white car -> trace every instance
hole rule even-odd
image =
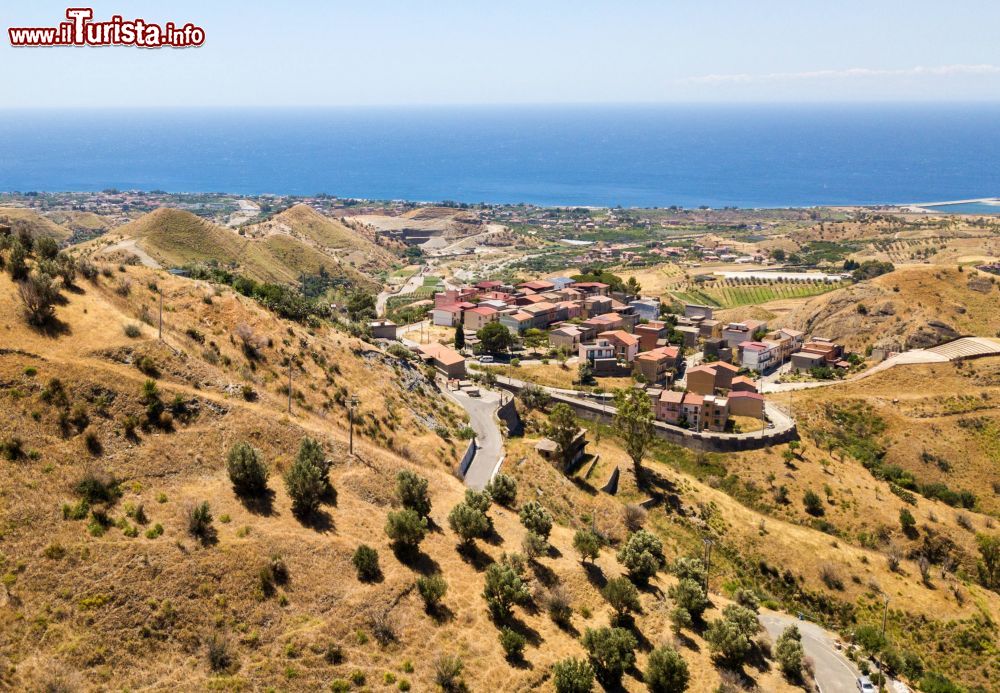
[[[870,679],[866,676],[862,676],[857,679],[857,686],[858,690],[862,693],[876,693],[876,688]]]
[[[495,359],[491,356],[486,355],[488,356],[483,356],[479,358],[480,363],[493,363]]]

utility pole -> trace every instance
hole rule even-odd
[[[885,641],[885,633],[886,627],[888,606],[890,598],[887,594],[883,594],[885,601],[882,623],[880,640],[883,644]],[[881,660],[880,658],[876,657],[876,661],[878,673],[878,682],[879,690],[882,690],[883,686],[883,672]]]
[[[162,328],[163,306],[163,292],[161,287],[159,293],[159,333],[158,337],[161,342],[163,338],[162,335]]]
[[[349,427],[350,431],[349,436],[349,454],[353,457],[353,437],[354,415],[355,408],[359,403],[359,398],[352,395],[349,401],[349,420],[350,424]]]
[[[293,384],[292,377],[292,365],[293,365],[291,357],[289,357],[288,362],[288,390],[287,413],[291,415],[292,399]]]

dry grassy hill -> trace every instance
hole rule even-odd
[[[831,293],[810,299],[783,318],[783,325],[842,342],[851,349],[862,350],[868,345],[901,348],[921,348],[949,341],[958,335],[995,336],[1000,332],[1000,291],[995,277],[969,269],[960,272],[955,267],[907,266],[870,281],[865,281]]]
[[[170,267],[213,261],[223,266],[235,267],[240,272],[258,280],[294,284],[302,274],[315,274],[322,267],[333,276],[342,276],[355,285],[374,289],[377,283],[339,258],[326,253],[321,249],[288,235],[274,234],[259,239],[245,237],[235,232],[213,224],[188,212],[166,208],[161,208],[117,229],[114,233],[84,247],[84,251],[91,248],[100,253],[130,252],[132,244],[156,263]]]
[[[47,236],[61,242],[69,239],[72,234],[72,230],[30,209],[13,207],[0,207],[0,225],[16,227],[22,226],[36,236]]]
[[[559,583],[575,609],[568,630],[555,625],[543,608],[517,608],[515,624],[529,639],[523,665],[506,662],[482,598],[484,568],[504,553],[520,551],[525,532],[513,511],[495,506],[490,512],[496,531],[472,552],[460,553],[446,517],[465,490],[451,472],[465,444],[457,435],[463,416],[427,383],[423,370],[328,328],[310,329],[281,320],[228,289],[179,278],[148,268],[107,266],[102,274],[65,292],[53,327],[40,332],[25,326],[10,277],[0,274],[0,435],[3,502],[0,506],[0,686],[24,690],[136,688],[313,690],[353,679],[359,686],[432,690],[435,660],[442,652],[461,656],[469,690],[487,690],[503,679],[506,690],[550,689],[551,663],[565,656],[584,656],[578,637],[585,628],[608,624],[609,610],[596,588],[622,570],[609,549],[586,571],[572,549],[573,527],[582,525],[579,516],[552,530],[553,553],[534,562],[529,573],[536,605]],[[430,480],[433,529],[416,558],[396,558],[382,529],[395,503],[392,479],[400,469],[413,469]],[[331,460],[336,499],[309,523],[295,519],[281,478],[306,434],[320,440]],[[270,468],[272,496],[264,503],[244,503],[235,495],[225,472],[225,451],[242,439],[258,447]],[[671,639],[663,594],[674,578],[663,575],[643,595],[636,626],[645,638],[638,665],[644,667],[649,647]],[[720,676],[701,637],[694,633],[686,650],[694,691],[714,687]],[[75,518],[81,479],[116,480],[121,496],[91,506],[102,514]],[[439,572],[450,585],[441,612],[428,615],[413,586],[417,576]],[[383,577],[373,585],[357,581],[350,557],[361,542],[378,549]],[[215,519],[206,540],[188,534],[188,510],[206,500]],[[346,454],[348,396],[359,395],[355,459]],[[766,690],[791,690],[778,673],[750,668],[748,673]],[[170,420],[143,424],[150,402],[150,379]],[[606,496],[603,523],[621,537],[621,507]],[[261,582],[261,570],[279,560],[289,579],[277,586]],[[159,343],[153,326],[160,290],[164,295],[165,340]],[[293,414],[286,415],[286,359],[294,362]],[[224,672],[211,670],[207,651],[213,646],[229,658]],[[524,485],[521,500],[537,497],[532,485]],[[629,675],[625,688],[640,691],[642,683]]]
[[[374,243],[373,239],[361,232],[347,226],[343,223],[325,216],[305,204],[298,204],[276,215],[265,222],[244,228],[246,235],[255,238],[268,238],[277,235],[284,235],[311,246],[323,252],[340,258],[351,265],[368,272],[385,270],[398,263],[397,258],[385,248]]]

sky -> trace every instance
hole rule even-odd
[[[5,0],[0,11],[0,58],[4,87],[1,108],[191,107],[318,107],[376,105],[528,104],[719,102],[1000,101],[1000,3],[995,0],[652,0],[365,0],[357,3],[338,0],[249,0],[93,1],[95,20],[117,15],[157,22],[193,23],[206,29],[206,45],[194,49],[82,48],[12,48],[7,39],[7,27],[54,26],[64,19],[68,0]]]

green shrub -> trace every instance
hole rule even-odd
[[[797,680],[801,677],[804,653],[801,643],[801,634],[794,624],[787,627],[777,639],[774,651],[775,659],[785,676],[792,680]]]
[[[705,635],[711,651],[714,655],[733,665],[738,665],[744,661],[752,650],[753,646],[752,638],[758,631],[760,627],[755,613],[743,607],[732,604],[724,608],[722,617],[710,623]]]
[[[685,578],[669,589],[669,595],[676,605],[688,613],[692,617],[699,620],[708,606],[708,600],[703,585],[689,578]]]
[[[575,533],[573,541],[573,547],[581,557],[581,561],[590,560],[592,563],[599,555],[602,542],[599,536],[590,529],[581,529]]]
[[[422,576],[417,579],[416,584],[417,590],[424,602],[427,610],[433,611],[439,607],[440,603],[447,591],[447,582],[439,575],[433,575],[431,576]]]
[[[407,508],[400,511],[388,513],[385,528],[386,534],[398,548],[411,550],[416,549],[426,536],[427,530],[427,520],[415,510]]]
[[[208,501],[204,501],[189,507],[187,512],[188,530],[189,534],[195,537],[203,540],[209,537],[211,530],[211,524],[213,520]]]
[[[530,597],[526,583],[523,577],[523,568],[514,560],[505,555],[499,562],[492,563],[486,570],[483,596],[493,617],[500,621],[508,619],[512,613],[513,605],[528,603]]]
[[[640,530],[631,534],[617,554],[618,561],[628,570],[631,577],[638,582],[646,582],[662,568],[665,562],[663,557],[662,542],[655,536],[645,530]]]
[[[233,662],[228,641],[223,637],[217,634],[212,634],[208,639],[206,645],[207,655],[210,668],[213,672],[227,672],[232,666]]]
[[[74,488],[75,492],[88,503],[92,505],[102,503],[114,503],[122,494],[119,481],[108,475],[88,472],[78,481]]]
[[[568,658],[557,662],[553,666],[553,678],[556,693],[588,693],[593,690],[594,678],[594,670],[587,661],[573,658]]]
[[[537,534],[546,539],[548,539],[552,527],[553,521],[551,514],[537,501],[532,500],[522,506],[519,512],[519,517],[522,523],[528,530]]]
[[[517,485],[516,481],[513,477],[499,472],[488,484],[486,488],[493,500],[500,505],[507,507],[512,507],[516,499],[517,489]]]
[[[591,629],[587,628],[583,638],[583,645],[589,654],[590,660],[597,677],[607,688],[619,685],[623,673],[635,664],[635,650],[637,642],[633,634],[626,629],[618,628],[609,628]]]
[[[523,651],[526,644],[526,640],[524,636],[508,627],[505,627],[500,630],[499,639],[501,645],[508,659],[520,659],[523,655]]]
[[[334,491],[328,480],[329,464],[326,460],[320,444],[306,436],[302,441],[294,463],[289,469],[285,476],[286,489],[292,500],[293,512],[301,518],[308,517],[316,513],[324,496]]]
[[[254,497],[263,495],[267,490],[267,484],[269,473],[259,451],[248,443],[244,441],[236,444],[229,450],[226,463],[228,475],[236,493],[242,496]]]
[[[376,582],[382,575],[379,563],[378,553],[375,549],[367,545],[362,544],[356,550],[352,558],[352,563],[356,570],[359,580],[363,582]]]
[[[616,620],[620,620],[630,612],[636,612],[640,610],[639,594],[636,588],[627,577],[617,577],[609,580],[601,591],[602,594],[614,611]]]
[[[131,323],[124,326],[124,332],[127,337],[134,339],[140,337],[142,333],[141,327],[136,324]]]
[[[656,693],[682,693],[688,689],[689,675],[687,664],[677,651],[668,646],[662,646],[657,648],[650,653],[644,678],[648,689]]]
[[[449,514],[448,519],[449,525],[454,532],[458,534],[464,544],[469,545],[474,539],[485,536],[488,532],[490,527],[488,519],[484,513],[462,501],[456,505]]]
[[[432,506],[428,491],[428,480],[408,470],[402,470],[396,476],[396,494],[403,507],[414,511],[422,517],[428,517]]]

